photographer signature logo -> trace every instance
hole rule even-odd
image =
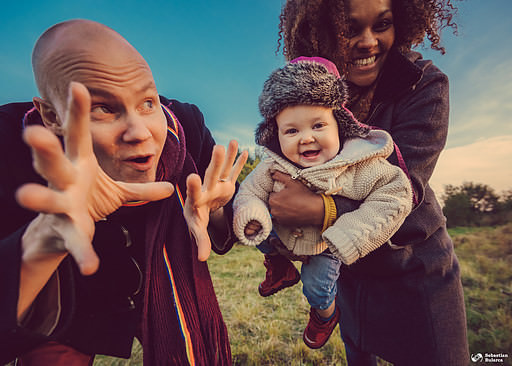
[[[475,354],[471,354],[471,360],[474,362],[482,362],[483,360],[483,355],[481,353],[477,353]]]

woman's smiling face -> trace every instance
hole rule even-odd
[[[395,29],[393,23],[393,16],[391,4],[391,0],[350,0],[348,4],[349,30],[347,35],[349,39],[349,48],[347,68],[347,79],[351,82],[362,87],[371,85],[377,78],[383,67],[386,58],[395,40]]]

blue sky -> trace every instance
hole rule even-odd
[[[203,112],[207,123],[218,143],[226,144],[232,138],[238,139],[242,146],[253,147],[253,131],[260,118],[257,108],[257,101],[263,82],[271,71],[283,64],[283,57],[275,54],[281,0],[242,0],[220,1],[200,0],[178,1],[173,0],[125,1],[105,1],[95,0],[79,2],[50,0],[43,2],[29,1],[4,3],[0,18],[0,104],[18,101],[27,101],[37,94],[30,66],[30,56],[33,45],[39,35],[52,24],[71,18],[86,18],[101,22],[115,29],[137,48],[151,66],[160,93],[166,96],[197,104]],[[459,3],[459,13],[456,20],[459,25],[459,36],[454,36],[445,31],[443,42],[447,49],[446,55],[420,48],[425,58],[431,59],[449,76],[451,88],[451,121],[448,143],[433,180],[433,185],[456,184],[466,179],[489,184],[498,190],[511,188],[512,166],[512,43],[512,3],[508,0],[467,0]]]

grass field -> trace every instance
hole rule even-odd
[[[343,345],[337,327],[328,343],[321,350],[312,350],[306,347],[302,340],[302,333],[308,319],[309,305],[302,294],[300,284],[285,290],[269,298],[261,298],[257,291],[258,284],[264,277],[263,256],[255,249],[237,245],[228,255],[221,256],[213,255],[209,261],[209,265],[220,305],[229,331],[234,365],[346,365]],[[471,353],[508,353],[509,357],[502,365],[512,365],[512,224],[496,228],[456,228],[449,231],[454,240],[457,255],[461,264],[462,280],[464,286],[468,319],[468,337]],[[136,343],[131,361],[97,356],[94,366],[142,365],[140,346]]]

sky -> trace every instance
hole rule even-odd
[[[37,1],[27,0],[22,2],[3,2],[0,18],[0,104],[30,100],[38,93],[33,80],[30,62],[32,48],[39,35],[50,26],[61,21],[74,18],[92,19],[110,26],[126,38],[145,58],[152,69],[159,93],[168,97],[196,104],[204,114],[206,123],[218,143],[226,145],[230,139],[237,139],[242,147],[254,150],[254,128],[261,119],[257,107],[257,101],[264,81],[271,71],[283,65],[284,59],[281,54],[276,55],[279,15],[283,0],[238,0],[222,1],[198,0],[178,1],[174,0],[122,1],[93,0],[78,2],[59,0]],[[508,0],[467,0],[457,3],[459,10],[456,18],[459,28],[456,36],[450,31],[443,32],[443,44],[448,52],[444,55],[423,47],[416,49],[448,75],[450,82],[450,126],[446,149],[441,156],[431,181],[433,188],[440,194],[446,184],[458,185],[466,181],[487,184],[499,192],[512,188],[512,25],[510,18],[512,3]]]

